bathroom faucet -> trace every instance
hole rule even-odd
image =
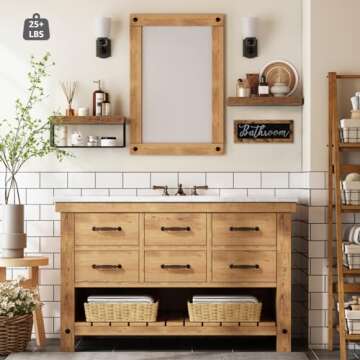
[[[177,192],[175,195],[183,196],[187,195],[186,194],[183,189],[182,184],[179,184]]]
[[[207,185],[204,185],[200,186],[193,186],[193,187],[191,195],[196,196],[197,196],[199,195],[200,194],[196,191],[200,189],[207,190],[208,188],[208,186]]]
[[[167,185],[163,186],[154,185],[153,188],[153,190],[163,190],[163,194],[161,195],[165,196],[169,196],[168,187]]]

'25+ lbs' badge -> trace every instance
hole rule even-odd
[[[50,37],[49,23],[47,19],[43,18],[41,18],[39,14],[35,13],[32,18],[29,18],[24,21],[23,38],[26,40],[48,40]]]

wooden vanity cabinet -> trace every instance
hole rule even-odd
[[[56,204],[57,211],[61,214],[61,351],[74,351],[75,336],[170,336],[276,336],[277,352],[291,352],[291,217],[296,208],[296,203],[101,203],[61,203]],[[89,323],[79,319],[75,309],[82,309],[82,304],[76,306],[76,291],[86,290],[91,292],[91,288],[142,289],[164,288],[190,288],[227,289],[228,293],[245,288],[251,296],[251,289],[274,291],[273,305],[276,314],[272,320],[262,317],[260,323],[192,323],[187,319],[160,319],[154,323]]]

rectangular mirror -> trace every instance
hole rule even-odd
[[[131,62],[131,143],[130,150],[132,154],[193,155],[216,155],[224,153],[223,84],[223,50],[224,16],[218,14],[182,15],[132,14],[130,18]]]

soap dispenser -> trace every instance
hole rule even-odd
[[[93,92],[93,115],[96,116],[101,116],[102,114],[102,104],[106,99],[106,94],[101,88],[101,81],[99,80],[93,82],[97,84],[98,84],[98,89]]]

